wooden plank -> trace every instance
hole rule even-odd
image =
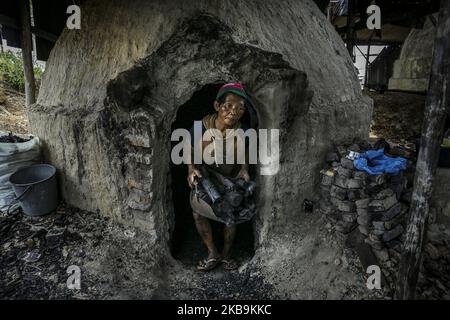
[[[26,107],[30,106],[31,104],[35,103],[35,82],[33,66],[32,57],[32,41],[31,32],[30,11],[29,0],[20,0],[21,26],[21,42],[23,62],[24,69],[25,83],[25,93]]]
[[[450,91],[450,0],[442,0],[434,46],[430,81],[426,104],[424,122],[422,129],[421,144],[417,162],[415,179],[405,243],[404,250],[400,264],[395,295],[397,299],[414,299],[421,261],[421,255],[424,244],[424,239],[429,209],[429,203],[432,193],[434,177],[437,165],[447,112],[446,107],[449,103]]]

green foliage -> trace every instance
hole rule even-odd
[[[22,91],[24,90],[24,81],[23,60],[19,55],[9,51],[0,53],[0,80],[7,82],[9,84],[15,88]],[[35,79],[39,82],[42,76],[44,70],[39,66],[35,66],[34,69]]]

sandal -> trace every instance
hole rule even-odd
[[[197,266],[197,270],[202,271],[206,271],[214,269],[219,263],[220,262],[219,258],[214,258],[206,259],[206,258],[200,261],[199,262]]]
[[[230,259],[224,259],[220,261],[224,264],[224,269],[227,270],[234,270],[238,268],[238,264],[234,259],[228,258]]]

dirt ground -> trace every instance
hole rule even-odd
[[[392,144],[414,149],[415,148],[414,141],[420,137],[425,104],[425,95],[401,92],[386,92],[382,94],[374,92],[365,92],[369,97],[373,99],[374,103],[374,108],[371,126],[370,136],[373,138],[383,138],[387,140]]]
[[[0,82],[0,131],[3,131],[24,134],[29,133],[28,119],[25,113],[25,99],[24,94],[15,90]]]
[[[309,215],[310,222],[303,228],[314,225],[314,232],[300,241],[297,248],[303,253],[295,267],[303,270],[305,276],[300,283],[292,284],[288,278],[280,277],[281,287],[287,286],[284,293],[278,292],[263,280],[263,276],[248,266],[229,272],[220,267],[208,273],[198,272],[195,267],[176,260],[167,261],[161,270],[163,279],[170,273],[173,281],[157,285],[150,275],[155,272],[149,269],[151,259],[147,236],[135,229],[123,227],[95,213],[87,212],[62,204],[53,214],[40,217],[30,217],[17,210],[14,215],[0,217],[0,299],[273,299],[283,299],[285,293],[303,299],[389,299],[389,290],[371,291],[365,287],[366,275],[353,251],[344,247],[342,242],[336,238],[331,226],[326,225],[317,211]],[[68,266],[77,265],[81,271],[81,289],[69,289],[67,285],[69,277]],[[279,248],[271,254],[274,259],[286,259],[284,248]]]
[[[152,259],[146,256],[148,240],[144,234],[117,224],[95,213],[85,212],[62,203],[56,212],[44,217],[35,218],[27,216],[20,212],[8,217],[0,217],[0,299],[176,299],[184,298],[193,299],[219,298],[228,299],[256,299],[285,298],[281,292],[274,291],[264,283],[260,275],[252,273],[249,268],[227,273],[220,268],[206,274],[199,274],[192,265],[186,265],[186,261],[179,261],[173,266],[165,265],[164,270],[176,273],[176,282],[162,287],[154,287],[155,282],[147,276],[151,273],[146,262]],[[291,288],[288,296],[297,296],[301,299],[315,298],[330,299],[392,299],[392,289],[369,292],[365,287],[366,275],[354,251],[344,245],[330,225],[315,212],[310,214],[308,223],[298,229],[306,235],[297,245],[301,258],[296,265],[305,275],[305,279],[294,285],[286,278],[277,279],[281,287]],[[374,112],[371,131],[372,136],[381,137],[395,144],[411,148],[420,132],[425,97],[413,94],[388,92],[384,94],[368,93],[374,100]],[[448,247],[450,236],[436,226],[432,236],[433,242],[427,246],[425,258],[426,270],[422,270],[419,280],[419,297],[426,299],[449,299],[446,288],[450,283],[447,275],[450,255],[434,248]],[[28,123],[24,110],[24,98],[22,94],[6,89],[2,85],[0,93],[0,131],[28,133]],[[67,268],[72,265],[80,266],[82,273],[82,285],[80,290],[69,290],[67,286]],[[285,251],[277,249],[277,252],[267,252],[275,259],[285,259]],[[308,287],[312,282],[316,286]]]

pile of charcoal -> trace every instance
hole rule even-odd
[[[344,237],[357,228],[365,238],[365,242],[371,246],[372,250],[379,260],[386,261],[390,259],[390,255],[397,255],[400,250],[407,219],[408,205],[410,200],[412,179],[407,173],[401,172],[396,175],[385,174],[373,175],[357,170],[352,159],[352,155],[380,148],[379,142],[372,144],[366,141],[361,141],[348,146],[338,146],[335,151],[328,153],[326,158],[327,167],[321,171],[321,197],[319,206],[321,211],[333,225],[339,236]],[[388,145],[385,149],[390,150]]]
[[[31,138],[25,139],[27,138],[22,138],[18,136],[12,134],[12,132],[9,132],[8,135],[6,135],[0,136],[0,143],[19,143],[26,142],[32,139],[32,136],[29,137]]]
[[[98,277],[89,274],[84,266],[91,258],[92,252],[101,244],[108,222],[97,214],[85,212],[68,206],[62,203],[55,212],[44,216],[34,217],[23,214],[19,208],[8,216],[0,216],[0,299],[76,299],[89,297],[97,298],[105,294],[95,285]],[[68,269],[70,265],[80,266],[83,270],[83,284],[80,290],[71,290],[67,288]]]

